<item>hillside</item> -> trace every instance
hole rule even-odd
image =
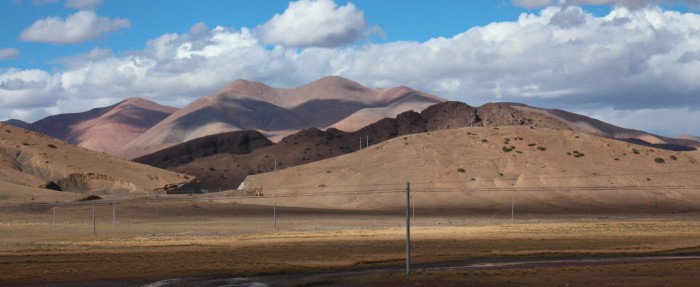
[[[344,78],[332,76],[323,78],[297,88],[273,88],[262,83],[243,80],[238,80],[210,95],[200,98],[169,116],[149,130],[118,150],[116,154],[126,158],[134,158],[200,137],[226,132],[242,130],[257,130],[274,140],[278,140],[291,133],[311,127],[324,128],[343,120],[361,110],[371,108],[386,109],[383,113],[394,116],[405,100],[407,106],[419,109],[445,100],[403,87],[387,90],[369,88]],[[369,124],[372,119],[358,123],[363,126]]]
[[[86,112],[62,114],[50,116],[28,125],[25,128],[92,150],[111,154],[177,110],[176,108],[163,106],[147,100],[138,98],[130,98],[108,107],[96,108]]]
[[[404,190],[407,182],[411,182],[418,206],[430,209],[510,210],[511,200],[517,200],[518,208],[532,212],[556,212],[562,210],[577,210],[583,212],[591,206],[599,210],[626,209],[653,209],[655,193],[665,203],[677,207],[700,208],[699,152],[678,152],[650,148],[573,131],[521,126],[504,127],[479,127],[455,129],[402,136],[370,147],[358,152],[278,171],[248,176],[245,180],[245,188],[262,190],[265,196],[279,196],[278,203],[291,206],[326,207],[353,209],[390,209],[405,206]]]
[[[250,150],[250,154],[225,152],[201,154],[197,156],[184,155],[189,161],[178,164],[166,164],[162,163],[178,157],[176,150],[185,150],[198,143],[187,143],[170,148],[168,154],[156,153],[135,160],[139,162],[170,169],[177,172],[195,175],[202,180],[203,186],[210,189],[225,189],[236,188],[245,176],[274,170],[276,160],[278,169],[300,165],[353,152],[360,149],[360,137],[363,146],[374,145],[401,135],[474,126],[523,126],[576,131],[602,137],[613,138],[659,148],[675,150],[693,150],[691,146],[667,143],[652,144],[633,137],[659,140],[663,138],[643,132],[622,128],[583,116],[563,111],[540,109],[518,104],[504,103],[490,103],[476,108],[460,102],[446,102],[431,106],[420,113],[412,111],[402,113],[395,118],[385,118],[353,132],[346,132],[331,128],[324,131],[317,129],[308,129],[290,135],[273,145]],[[219,136],[213,135],[207,137],[208,141],[215,140]],[[674,142],[671,138],[667,141]]]
[[[117,158],[106,154],[94,152],[80,147],[74,146],[47,136],[5,124],[0,124],[0,192],[0,198],[9,196],[14,197],[24,197],[27,201],[29,196],[50,196],[66,192],[82,194],[95,194],[162,191],[166,184],[178,184],[188,182],[194,179],[189,176],[155,168]],[[18,186],[22,187],[18,192]]]

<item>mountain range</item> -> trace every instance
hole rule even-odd
[[[402,86],[386,90],[369,88],[347,79],[331,76],[294,88],[274,88],[258,82],[238,80],[209,95],[200,98],[180,109],[164,106],[143,99],[131,98],[111,106],[80,113],[54,115],[30,124],[15,120],[9,123],[48,135],[92,150],[105,152],[154,166],[197,176],[206,188],[235,188],[246,176],[280,168],[295,166],[352,152],[368,145],[375,144],[401,135],[456,128],[480,126],[504,126],[519,125],[572,131],[644,145],[673,150],[694,150],[700,143],[691,137],[676,139],[619,127],[588,117],[556,109],[543,109],[516,103],[491,103],[476,107],[457,102],[446,102],[441,98]]]

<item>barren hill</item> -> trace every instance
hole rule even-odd
[[[564,210],[586,212],[588,207],[601,211],[611,210],[648,211],[653,209],[655,200],[678,209],[700,207],[699,152],[677,152],[646,147],[578,132],[526,126],[503,127],[477,127],[446,130],[402,136],[370,147],[361,151],[287,169],[249,176],[245,180],[246,189],[262,190],[265,196],[278,196],[278,205],[356,209],[397,209],[406,205],[405,192],[406,182],[411,182],[418,209],[453,209],[496,212],[510,212],[511,200],[517,203],[518,209],[530,212],[557,212]]]
[[[26,128],[91,150],[109,153],[113,153],[122,146],[129,142],[177,110],[176,108],[163,106],[147,100],[138,98],[130,98],[108,107],[96,108],[86,112],[62,114],[50,116],[28,125]]]
[[[0,124],[0,191],[5,194],[0,194],[0,198],[10,195],[14,197],[45,196],[55,195],[62,192],[84,193],[95,194],[133,192],[151,192],[161,190],[168,184],[178,184],[188,182],[192,179],[188,176],[128,161],[68,144],[45,135],[18,128],[7,124]]]
[[[203,136],[238,130],[256,130],[275,140],[299,130],[311,127],[324,128],[350,117],[355,113],[363,109],[370,108],[387,109],[381,112],[394,116],[401,107],[424,108],[435,103],[445,101],[437,97],[402,87],[388,90],[366,88],[358,83],[339,77],[334,76],[323,78],[303,86],[288,89],[274,88],[258,82],[238,80],[211,95],[200,98],[176,112],[119,150],[117,154],[127,158],[133,158],[150,153]],[[363,126],[375,119],[361,120],[359,124]]]
[[[519,104],[503,103],[490,103],[477,108],[459,102],[445,102],[431,106],[420,113],[412,111],[402,113],[395,118],[385,118],[353,132],[346,132],[331,128],[324,131],[317,129],[308,129],[290,135],[273,145],[250,150],[250,154],[225,152],[201,154],[197,157],[183,155],[190,160],[176,164],[159,164],[179,156],[173,151],[184,150],[179,145],[172,147],[167,154],[157,153],[140,158],[135,161],[183,173],[195,175],[202,180],[203,186],[210,189],[236,188],[245,176],[275,170],[275,160],[279,169],[304,164],[357,151],[363,146],[374,145],[401,135],[465,127],[490,126],[525,126],[533,128],[544,128],[575,131],[603,137],[619,139],[639,144],[673,150],[692,150],[692,147],[675,144],[672,138],[663,143],[653,144],[638,139],[663,139],[665,138],[643,132],[622,128],[583,116],[563,111],[539,109]],[[218,135],[211,135],[208,140],[217,139]],[[187,142],[184,146],[193,146]]]

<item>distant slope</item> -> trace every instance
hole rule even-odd
[[[26,128],[88,149],[112,154],[118,149],[138,136],[177,110],[176,108],[163,106],[147,100],[138,98],[131,98],[108,107],[96,108],[86,112],[78,113],[61,114],[48,117],[28,125]]]
[[[10,119],[6,121],[1,122],[10,125],[21,128],[25,128],[31,124],[21,120],[15,119]]]
[[[202,180],[203,186],[212,189],[237,187],[245,176],[274,170],[274,162],[276,158],[278,169],[300,165],[353,152],[360,149],[360,137],[363,146],[374,145],[399,136],[410,134],[467,127],[494,126],[524,126],[532,128],[546,128],[556,130],[570,130],[598,136],[633,142],[632,137],[647,138],[664,138],[643,132],[618,127],[587,117],[563,111],[539,109],[519,104],[503,103],[489,103],[477,108],[458,102],[445,102],[431,106],[419,113],[412,111],[401,113],[395,118],[386,118],[353,132],[346,132],[331,128],[325,131],[314,129],[308,129],[290,135],[273,145],[253,150],[248,154],[233,154],[229,153],[209,154],[178,165],[167,165],[155,163],[166,159],[143,161],[137,161],[183,173],[195,175]],[[693,150],[693,147],[667,143],[652,144],[638,140],[634,143],[670,150]],[[164,157],[157,153],[149,158]],[[210,141],[218,136],[212,135]],[[172,154],[167,157],[173,158]]]
[[[38,194],[37,188],[46,187],[54,190],[43,189],[44,195],[56,194],[55,188],[66,192],[97,194],[131,192],[151,192],[162,190],[166,184],[178,184],[188,182],[193,179],[188,176],[135,163],[104,154],[77,147],[47,136],[5,124],[0,124],[0,189],[10,193],[17,186],[21,186],[30,191],[25,199]],[[12,196],[22,196],[16,192]]]
[[[437,97],[413,91],[408,92],[403,88],[386,90],[369,88],[352,81],[332,75],[302,86],[288,89],[274,88],[258,82],[238,80],[211,95],[200,98],[171,115],[131,142],[118,150],[117,154],[127,158],[133,158],[144,155],[203,136],[239,130],[257,130],[268,136],[277,139],[299,130],[311,127],[324,128],[332,125],[363,109],[388,107],[394,104],[399,105],[403,101],[415,103],[422,102],[431,103],[445,101]],[[428,106],[413,104],[417,107]]]
[[[456,209],[468,212],[510,212],[511,200],[515,200],[518,211],[528,213],[574,211],[584,213],[591,207],[597,212],[625,210],[631,212],[648,212],[653,209],[655,197],[667,207],[677,210],[700,207],[700,181],[698,177],[700,170],[698,152],[682,153],[645,147],[577,132],[525,126],[481,127],[454,129],[403,136],[370,147],[358,152],[278,171],[248,176],[244,185],[249,189],[262,190],[265,196],[283,196],[276,201],[278,205],[349,209],[400,209],[407,203],[402,191],[410,181],[418,209]]]

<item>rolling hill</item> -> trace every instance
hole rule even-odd
[[[305,130],[289,135],[273,145],[247,149],[250,152],[226,152],[200,154],[200,156],[178,155],[177,151],[192,150],[198,142],[186,143],[169,148],[167,153],[156,153],[135,159],[135,161],[183,173],[195,175],[202,180],[202,185],[210,190],[236,188],[245,176],[275,170],[275,161],[278,169],[300,165],[357,151],[363,146],[374,145],[399,136],[410,134],[467,127],[490,126],[521,126],[572,131],[670,150],[694,150],[693,146],[680,145],[684,143],[697,144],[697,142],[664,138],[640,131],[625,129],[583,116],[559,110],[546,110],[519,104],[505,103],[490,103],[477,108],[459,102],[445,102],[431,106],[419,113],[412,111],[401,113],[395,118],[385,118],[353,132],[347,132],[331,128],[324,131],[314,128]],[[182,161],[178,164],[163,164],[179,157],[188,158],[187,162]],[[210,142],[220,136],[214,135],[207,137]],[[655,140],[658,144],[653,144],[640,139]]]
[[[53,196],[64,198],[66,194],[80,195],[89,194],[97,194],[154,192],[161,191],[169,184],[176,185],[192,181],[192,177],[128,161],[109,155],[92,151],[66,143],[42,134],[22,129],[6,124],[0,124],[0,199],[16,198],[29,201],[30,197],[52,198]]]
[[[248,176],[245,180],[245,188],[249,190],[261,190],[265,196],[277,196],[278,205],[356,209],[400,209],[406,205],[405,193],[406,183],[410,181],[418,209],[448,209],[475,212],[510,212],[511,201],[517,202],[520,212],[547,213],[571,211],[584,213],[592,208],[597,212],[611,211],[648,212],[654,209],[655,201],[677,210],[700,208],[700,182],[697,176],[700,172],[700,152],[678,152],[647,147],[573,131],[527,126],[459,128],[398,137],[357,152],[287,169]]]

